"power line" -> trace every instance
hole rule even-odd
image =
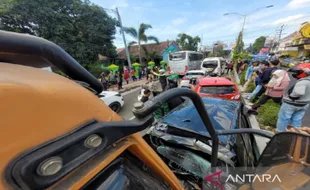
[[[286,26],[293,24],[295,24],[294,22],[298,20],[304,19],[305,18],[310,17],[310,15],[306,16],[296,19],[292,21],[287,22],[283,22],[283,24],[282,25],[278,25],[276,29],[278,29],[280,26],[279,32],[280,30],[281,28],[281,34],[280,38],[282,37],[283,31],[284,30]],[[235,36],[239,34],[239,31],[238,33],[230,34],[231,35],[220,36],[206,37],[204,39],[204,42],[209,42],[214,41],[214,38],[227,38],[233,36]],[[255,32],[262,31],[266,30],[266,28],[259,28],[261,29],[250,30],[246,30],[246,33],[244,33],[244,36],[251,37],[247,35]],[[278,32],[276,36],[279,36],[279,34]],[[205,40],[206,38],[211,40]],[[272,34],[267,34],[269,35],[265,35],[268,36]],[[285,24],[286,23],[288,24]]]

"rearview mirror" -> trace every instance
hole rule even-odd
[[[253,189],[310,189],[310,156],[309,152],[310,140],[310,136],[304,134],[289,132],[283,132],[275,135],[270,141],[261,156],[257,165],[255,173],[251,181],[251,185]]]

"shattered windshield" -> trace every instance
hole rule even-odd
[[[204,178],[210,169],[211,168],[211,164],[203,158],[189,151],[184,150],[182,149],[178,149],[166,146],[158,146],[157,150],[161,155],[168,159],[179,167],[180,167],[185,171],[183,172],[188,172],[197,176]]]
[[[237,127],[237,118],[240,104],[238,102],[225,100],[214,98],[202,98],[204,104],[209,115],[211,121],[215,129],[215,130],[219,130],[232,129]],[[162,122],[175,127],[192,131],[193,132],[207,136],[209,136],[209,133],[205,127],[196,109],[191,100],[187,99],[184,103],[172,111],[164,117],[161,121]],[[219,136],[220,140],[224,142],[228,140],[228,136]]]

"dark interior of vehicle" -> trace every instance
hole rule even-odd
[[[112,189],[141,190],[149,189],[150,190],[167,189],[171,189],[167,183],[142,161],[132,154],[130,152],[126,151],[119,157],[115,160],[106,168],[100,172],[90,181],[81,189],[84,190],[108,190]]]

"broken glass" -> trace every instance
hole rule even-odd
[[[165,157],[166,158],[171,162],[172,162],[182,168],[189,173],[193,174],[202,178],[204,178],[208,173],[211,167],[211,163],[201,157],[189,151],[170,147],[166,146],[159,146],[157,149],[158,153]]]

